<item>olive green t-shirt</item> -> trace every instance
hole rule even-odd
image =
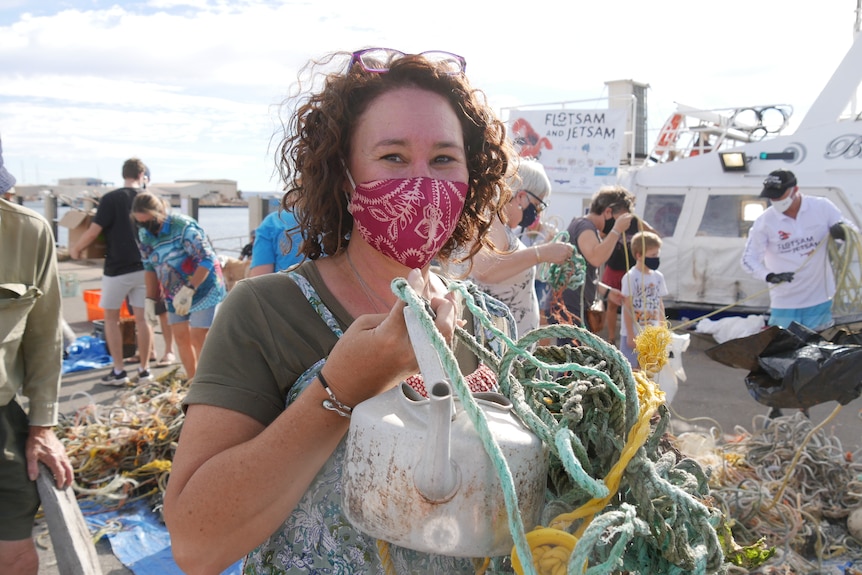
[[[338,338],[326,324],[287,273],[281,272],[243,280],[237,283],[220,306],[206,340],[191,387],[184,401],[185,405],[204,404],[226,408],[246,414],[267,426],[285,409],[287,394],[294,382],[307,370],[330,353]],[[324,283],[314,261],[306,261],[295,270],[307,279],[316,291],[321,301],[332,313],[342,330],[346,330],[354,319],[333,296]],[[456,338],[454,352],[463,373],[470,373],[478,367],[478,360],[471,350]],[[473,317],[458,297],[458,315],[466,320],[465,329],[473,333]]]

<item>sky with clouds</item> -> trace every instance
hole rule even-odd
[[[279,129],[279,107],[304,62],[333,51],[383,45],[412,53],[436,48],[464,55],[471,83],[485,91],[492,106],[501,113],[509,107],[600,98],[606,95],[605,80],[631,79],[648,84],[648,116],[650,128],[657,131],[677,102],[706,109],[769,104],[792,104],[797,123],[851,46],[856,0],[826,0],[815,4],[772,0],[725,0],[721,2],[624,0],[503,2],[448,0],[422,3],[403,0],[328,1],[204,0],[103,1],[99,0],[0,0],[0,129],[7,168],[24,184],[50,184],[67,177],[95,177],[119,184],[121,163],[136,155],[150,166],[154,183],[199,178],[235,179],[243,191],[275,191],[281,187],[274,173],[275,134]]]

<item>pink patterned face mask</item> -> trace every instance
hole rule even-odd
[[[466,201],[468,184],[424,177],[415,177],[374,181],[356,185],[347,209],[353,216],[357,229],[364,240],[381,253],[409,268],[422,268],[427,265],[443,246],[454,231]]]

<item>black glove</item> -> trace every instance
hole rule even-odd
[[[766,281],[770,283],[777,284],[785,282],[792,282],[794,277],[794,272],[785,272],[781,273],[770,273],[765,277]]]
[[[839,222],[833,225],[829,228],[829,232],[832,238],[839,240],[846,240],[846,236],[845,231],[843,224]]]

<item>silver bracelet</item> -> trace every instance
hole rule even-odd
[[[317,375],[318,380],[329,397],[322,402],[322,406],[326,409],[334,412],[343,417],[350,418],[352,413],[352,408],[346,405],[337,399],[334,393],[329,386],[322,373],[322,368]]]

